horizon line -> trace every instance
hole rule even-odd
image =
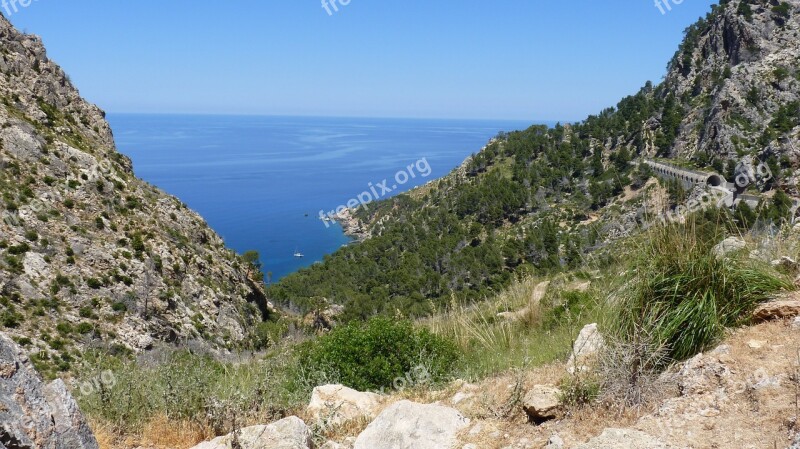
[[[219,112],[189,112],[169,111],[163,112],[141,111],[117,111],[105,110],[107,115],[153,115],[176,116],[209,116],[232,117],[264,117],[287,118],[330,118],[353,119],[384,119],[407,120],[451,120],[474,121],[492,121],[525,122],[533,125],[555,123],[568,124],[581,122],[583,120],[562,120],[540,119],[514,118],[477,118],[455,117],[436,117],[414,116],[374,116],[352,115],[330,115],[308,114],[281,114],[259,113]]]

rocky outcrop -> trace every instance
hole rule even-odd
[[[453,409],[437,405],[426,405],[418,404],[408,401],[400,401],[383,411],[358,437],[355,443],[354,449],[444,449],[453,448],[457,443],[457,433],[469,425],[469,420]]]
[[[669,449],[672,447],[665,443],[645,433],[639,431],[628,429],[605,429],[601,435],[592,439],[587,443],[576,446],[574,449]]]
[[[28,358],[20,347],[4,335],[0,334],[0,448],[17,449],[98,449],[98,444],[72,397],[61,379],[45,386],[33,368]]]
[[[713,157],[732,158],[740,151],[752,148],[757,150],[759,159],[786,157],[796,167],[800,159],[798,150],[795,123],[794,130],[780,129],[766,138],[763,133],[770,126],[782,107],[800,99],[800,80],[796,75],[800,47],[797,42],[800,25],[800,0],[785,1],[788,7],[788,18],[782,16],[772,8],[780,2],[763,2],[740,5],[741,1],[732,1],[720,6],[704,20],[691,27],[683,44],[670,65],[670,69],[665,79],[666,91],[678,98],[707,98],[707,108],[688,107],[682,120],[673,156],[688,157],[704,152]],[[791,184],[790,179],[785,179],[787,187]]]
[[[787,300],[774,301],[759,305],[753,313],[753,316],[756,321],[766,321],[778,319],[788,319],[800,316],[800,299],[793,299]]]
[[[312,447],[311,432],[302,420],[296,417],[290,417],[271,424],[248,427],[233,433],[196,446],[192,449],[308,449]]]
[[[310,402],[307,408],[307,412],[314,421],[326,425],[337,425],[356,419],[374,419],[382,402],[380,395],[373,393],[363,393],[341,385],[328,385],[314,388]]]
[[[562,406],[561,402],[562,392],[554,386],[536,385],[525,396],[523,402],[523,408],[529,418],[532,422],[538,423],[557,418],[562,411]]]
[[[605,345],[605,341],[598,329],[598,324],[594,323],[585,326],[580,332],[578,337],[574,343],[572,352],[567,363],[567,371],[571,374],[588,370],[598,362],[599,353]]]
[[[723,259],[728,256],[738,251],[743,250],[747,246],[745,242],[739,238],[733,237],[729,237],[724,240],[715,246],[712,250],[712,252],[717,259]]]
[[[0,293],[6,313],[4,320],[7,332],[30,338],[32,351],[42,351],[42,360],[61,358],[41,336],[61,334],[59,346],[76,355],[82,348],[121,345],[137,352],[160,342],[199,342],[211,348],[230,348],[247,340],[247,328],[269,312],[260,282],[198,215],[178,200],[134,177],[131,160],[116,151],[111,130],[102,110],[84,100],[61,68],[48,58],[40,38],[18,32],[6,19],[0,17],[0,194]]]

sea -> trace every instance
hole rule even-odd
[[[320,211],[330,211],[353,200],[365,199],[365,191],[387,198],[446,175],[500,132],[526,129],[532,122],[486,120],[400,119],[137,114],[108,114],[119,151],[132,158],[137,176],[175,196],[202,215],[211,227],[222,236],[228,246],[240,253],[253,249],[260,253],[264,273],[274,282],[289,274],[318,262],[351,242],[339,225],[320,220]]]

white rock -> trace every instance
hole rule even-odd
[[[746,247],[746,243],[742,240],[738,238],[734,237],[729,237],[724,240],[717,245],[713,248],[712,253],[719,259],[724,258],[730,254],[743,249]]]
[[[601,435],[592,439],[587,443],[574,447],[574,449],[669,449],[671,446],[649,435],[642,432],[630,429],[605,429]]]
[[[354,449],[447,449],[456,447],[458,432],[467,427],[470,421],[456,410],[438,405],[424,405],[406,401],[401,401],[394,404],[385,410],[359,435],[355,443]]]
[[[451,398],[451,402],[453,405],[457,405],[465,400],[470,398],[474,396],[472,393],[458,392]]]
[[[548,441],[547,446],[546,444],[545,449],[563,449],[565,444],[562,438],[557,434],[553,434]]]
[[[382,403],[381,395],[373,393],[363,393],[341,385],[327,385],[314,388],[310,402],[307,408],[307,412],[315,421],[329,425],[337,425],[355,419],[364,418],[373,419]]]
[[[560,390],[554,386],[544,385],[536,385],[527,393],[523,401],[523,408],[531,420],[535,422],[540,422],[556,418],[560,412],[562,404],[560,398],[562,394]]]
[[[42,255],[34,252],[27,252],[24,257],[23,262],[23,266],[25,274],[32,278],[41,278],[45,277],[49,274],[49,270],[47,262],[44,259]]]
[[[605,345],[604,339],[600,333],[597,324],[593,323],[584,327],[573,345],[573,350],[567,363],[567,369],[570,374],[589,370],[596,361],[599,353]]]
[[[265,426],[263,425],[248,427],[241,430],[237,433],[240,449],[308,449],[312,447],[310,430],[301,419],[293,416]],[[234,438],[233,433],[201,444],[192,449],[232,449]]]
[[[796,330],[800,330],[800,316],[799,316],[795,318],[792,324],[792,328]]]

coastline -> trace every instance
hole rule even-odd
[[[345,235],[353,239],[357,242],[365,241],[369,237],[369,233],[365,224],[355,216],[352,209],[348,208],[330,217],[332,221],[338,223],[342,228]]]

